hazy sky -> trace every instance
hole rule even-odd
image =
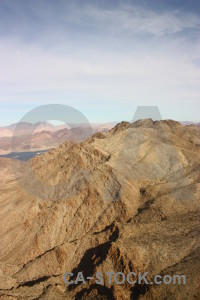
[[[147,105],[158,106],[163,118],[194,121],[199,120],[200,84],[200,0],[173,0],[103,1],[69,1],[0,0],[0,126],[16,122],[29,110],[42,104],[64,104],[72,106],[84,113],[90,122],[99,122],[132,119],[137,106]]]

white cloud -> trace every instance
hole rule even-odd
[[[36,13],[40,10],[40,19],[44,19],[46,25],[38,36],[27,42],[25,36],[26,26],[22,27],[19,37],[8,36],[7,38],[0,38],[0,102],[13,103],[37,102],[42,104],[56,102],[69,96],[71,103],[77,106],[87,103],[88,107],[112,106],[119,105],[130,105],[134,100],[139,105],[165,105],[169,107],[171,104],[179,106],[182,100],[191,102],[195,112],[200,93],[200,66],[198,62],[199,58],[199,39],[192,44],[187,35],[177,37],[176,34],[188,29],[196,29],[199,25],[199,19],[191,13],[176,11],[167,11],[160,13],[152,10],[139,7],[122,6],[115,9],[102,9],[87,5],[80,9],[74,6],[68,10],[65,6],[57,16],[58,24],[53,20],[49,27],[48,21],[54,16],[52,10],[43,11],[40,6],[34,8]],[[79,36],[74,33],[74,28],[78,28]],[[31,28],[30,23],[27,28]]]
[[[66,1],[61,1],[59,5],[49,5],[49,3],[41,0],[36,6],[34,2],[29,2],[28,10],[19,5],[20,3],[12,2],[12,6],[8,1],[8,9],[12,11],[14,16],[18,15],[6,25],[12,32],[12,28],[18,35],[37,32],[38,37],[43,37],[50,32],[55,38],[63,35],[77,33],[84,36],[91,35],[119,35],[123,34],[132,37],[136,35],[151,35],[157,37],[172,35],[183,32],[184,30],[193,29],[199,30],[200,24],[200,19],[198,14],[177,9],[154,10],[149,6],[131,4],[133,5],[120,4],[116,4],[114,8],[107,8],[100,5],[90,4],[86,1],[81,3]]]
[[[0,63],[1,67],[0,74],[0,83],[4,91],[13,90],[17,92],[22,91],[28,92],[35,91],[39,92],[48,91],[56,91],[60,90],[65,91],[79,91],[89,92],[95,89],[98,91],[106,89],[113,90],[112,94],[117,96],[119,90],[124,91],[124,94],[133,94],[137,86],[159,87],[182,88],[183,90],[188,86],[197,86],[200,81],[200,68],[194,64],[190,58],[177,52],[172,54],[168,54],[157,49],[151,52],[147,49],[140,49],[140,53],[136,53],[111,52],[105,53],[100,49],[96,49],[96,52],[91,54],[89,50],[87,54],[83,57],[78,56],[71,53],[61,56],[54,52],[48,52],[35,46],[28,47],[21,45],[4,44],[0,49]]]
[[[114,9],[102,9],[98,7],[86,5],[81,11],[76,8],[73,12],[72,17],[70,14],[67,16],[72,22],[93,27],[101,30],[105,29],[105,33],[123,33],[129,36],[137,34],[151,34],[157,36],[161,36],[179,33],[187,29],[198,29],[200,25],[200,20],[198,16],[191,13],[174,10],[169,11],[169,10],[161,12],[138,6],[133,6],[123,5]]]

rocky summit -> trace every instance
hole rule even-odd
[[[145,119],[133,123],[121,122],[108,132],[95,134],[84,142],[77,143],[67,142],[52,150],[27,162],[0,158],[0,168],[0,299],[123,299],[200,299],[200,148],[200,127],[193,125],[184,126],[172,120],[156,121]],[[103,284],[98,284],[95,279],[97,272],[104,274],[108,272],[121,273],[117,278],[118,282],[122,282],[123,274],[136,274],[135,279],[141,274],[148,272],[147,277],[151,283],[156,275],[165,276],[184,275],[187,282],[179,284],[152,284],[127,282],[116,283],[114,279],[104,276]],[[72,284],[66,284],[66,272],[72,273]],[[84,281],[76,281],[77,274],[82,274]]]

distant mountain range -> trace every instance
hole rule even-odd
[[[54,125],[48,122],[41,122],[33,123],[21,122],[19,123],[10,125],[5,127],[0,127],[0,154],[6,154],[12,152],[20,152],[31,151],[44,150],[57,147],[58,146],[66,141],[72,141],[79,142],[85,140],[93,134],[100,132],[106,132],[113,128],[118,122],[102,123],[93,123],[89,125],[91,126],[89,129],[88,124],[72,124]],[[200,123],[185,121],[180,123],[183,125],[195,125],[200,126]]]
[[[196,122],[186,121],[182,121],[184,122],[179,122],[183,125],[191,125],[200,126],[200,122]]]
[[[6,154],[15,151],[19,152],[24,151],[42,150],[51,148],[56,147],[66,141],[82,141],[86,139],[96,132],[105,132],[111,129],[117,123],[111,123],[101,124],[93,123],[90,128],[85,124],[77,124],[61,125],[57,126],[47,122],[30,123],[22,122],[17,124],[13,124],[5,127],[0,127],[0,154]]]

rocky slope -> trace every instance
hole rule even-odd
[[[200,175],[200,128],[196,126],[184,126],[174,121],[154,121],[148,119],[132,123],[122,122],[106,133],[97,133],[87,140],[77,144],[67,142],[59,147],[26,163],[0,159],[0,172],[2,180],[0,190],[0,299],[154,299],[199,299],[200,257]],[[74,273],[83,272],[84,278],[92,277],[99,271],[103,273],[109,271],[129,273],[148,272],[148,278],[152,279],[157,274],[184,274],[187,280],[185,285],[178,285],[114,284],[105,279],[104,285],[97,284],[92,280],[87,280],[85,285],[81,284],[65,285],[64,275],[67,271]]]

